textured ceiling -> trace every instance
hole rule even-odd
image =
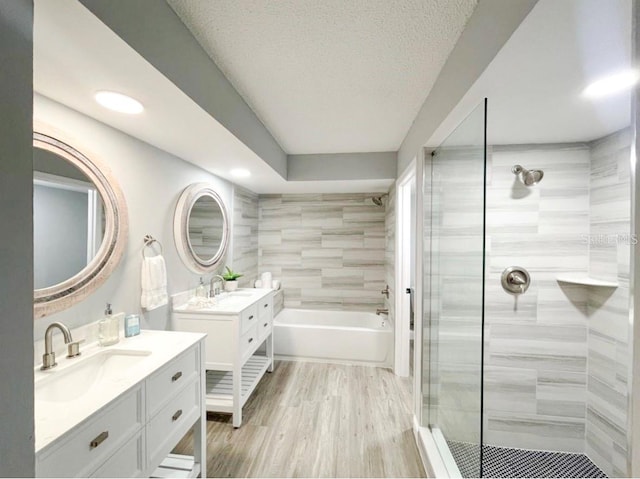
[[[265,0],[168,0],[169,4],[288,154],[387,151],[397,150],[475,7],[478,0],[283,0],[276,2]]]

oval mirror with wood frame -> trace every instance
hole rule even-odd
[[[38,125],[33,137],[34,161],[34,318],[39,318],[67,309],[83,299],[103,284],[118,264],[125,248],[128,229],[127,207],[120,189],[107,168],[94,157],[90,158],[75,148],[58,132],[44,125]]]
[[[209,184],[203,183],[189,185],[182,193],[177,204],[174,219],[174,238],[179,255],[187,267],[192,271],[198,273],[211,273],[216,270],[226,255],[229,243],[229,221],[227,211],[223,201],[219,194]]]

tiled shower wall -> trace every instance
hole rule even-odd
[[[486,444],[535,449],[586,452],[609,476],[626,476],[626,457],[629,244],[636,239],[630,236],[629,191],[629,131],[624,131],[587,144],[494,147],[488,157],[487,196],[486,294],[485,301],[484,440]],[[475,191],[465,177],[479,174],[460,151],[453,160],[458,163],[459,171],[449,165],[447,181],[458,184],[440,190],[432,207],[446,212],[439,221],[440,235],[431,246],[439,263],[432,264],[432,280],[440,283],[430,286],[439,295],[430,299],[438,309],[430,321],[438,326],[430,333],[438,335],[438,349],[430,354],[441,363],[431,375],[440,394],[430,399],[440,426],[449,439],[477,442],[478,410],[477,368],[466,357],[480,338],[473,326],[480,320],[473,301],[475,290],[461,284],[478,255],[466,256],[474,247],[474,230],[482,225],[482,218],[461,214],[474,209],[463,204]],[[533,281],[529,290],[517,299],[503,291],[500,282],[501,271],[512,264],[528,269]],[[558,282],[557,276],[571,273],[619,282],[617,289],[597,288]],[[511,169],[514,164],[543,169],[546,174],[539,184],[528,189],[516,181]],[[447,199],[450,191],[464,191],[458,205]]]
[[[629,346],[628,339],[628,328],[630,243],[635,240],[630,237],[630,158],[631,130],[627,129],[594,142],[592,146],[590,196],[590,274],[595,277],[617,282],[618,288],[589,288],[588,305],[588,356],[586,434],[586,452],[606,474],[612,477],[627,477],[627,419]]]
[[[587,293],[584,287],[557,283],[556,276],[569,273],[587,274],[588,265],[590,151],[587,144],[494,147],[488,164],[487,205],[487,228],[485,328],[485,416],[484,441],[491,445],[572,452],[584,451],[587,354]],[[526,293],[517,297],[506,293],[501,286],[501,273],[509,266],[523,266],[531,275],[531,285]],[[544,177],[539,184],[528,188],[518,181],[510,169],[515,165],[544,170]]]
[[[232,237],[233,259],[233,270],[244,274],[238,281],[240,287],[253,287],[254,282],[258,277],[258,195],[235,185],[233,200],[233,232]]]
[[[284,307],[333,310],[358,310],[375,312],[376,307],[383,307],[383,297],[380,292],[385,286],[385,208],[374,205],[371,198],[382,193],[365,194],[311,194],[261,195],[259,201],[259,272],[270,271],[274,278],[282,281]]]

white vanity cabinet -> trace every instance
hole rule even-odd
[[[265,373],[273,371],[273,291],[265,289],[248,289],[239,291],[221,299],[205,308],[197,309],[187,304],[175,306],[176,300],[174,296],[173,323],[175,330],[207,333],[205,346],[206,390],[206,411],[233,413],[233,427],[240,427],[242,420],[242,408]]]
[[[205,429],[206,423],[206,412],[204,408],[204,337],[200,335],[154,331],[143,331],[140,339],[131,338],[111,347],[118,351],[131,351],[124,348],[133,346],[147,353],[146,362],[123,370],[123,378],[106,387],[101,385],[74,401],[57,405],[45,396],[36,399],[36,476],[41,477],[143,477],[158,476],[167,477],[169,469],[164,468],[163,463],[180,439],[193,427],[194,431],[194,457],[172,456],[168,460],[175,462],[177,457],[184,463],[190,463],[189,470],[180,470],[180,477],[206,477]],[[49,374],[66,374],[64,368]],[[69,369],[82,365],[78,363],[69,365]],[[91,403],[97,405],[91,413]],[[103,399],[110,394],[115,397]],[[123,391],[116,391],[119,385]]]

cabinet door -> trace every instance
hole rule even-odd
[[[92,417],[79,427],[69,432],[67,437],[58,441],[51,447],[38,454],[36,462],[36,474],[40,477],[85,477],[102,464],[129,440],[136,433],[141,430],[144,423],[143,387],[139,386],[125,394]]]
[[[91,475],[91,477],[143,477],[145,468],[145,460],[144,437],[143,431],[141,431],[122,447],[110,458]]]

